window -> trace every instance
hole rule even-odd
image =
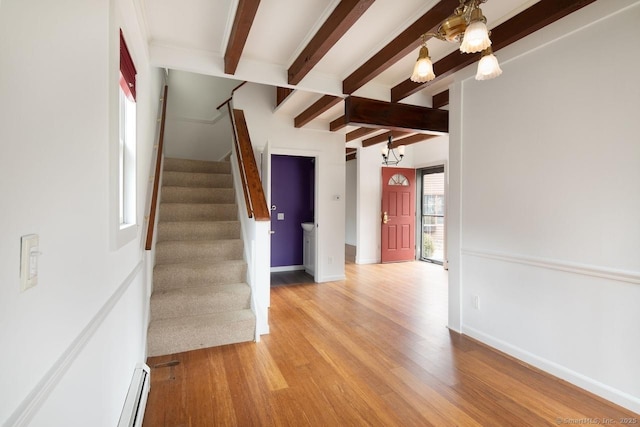
[[[120,77],[119,100],[119,145],[118,168],[118,200],[120,229],[136,224],[136,87],[135,82],[136,70],[121,30],[120,32]]]
[[[409,186],[409,182],[407,178],[404,175],[400,174],[395,174],[389,179],[388,184],[390,186]]]

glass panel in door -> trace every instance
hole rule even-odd
[[[423,170],[422,183],[422,212],[421,259],[438,263],[442,263],[444,259],[444,232],[445,210],[444,177],[444,167],[440,166]]]

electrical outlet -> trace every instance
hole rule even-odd
[[[479,310],[479,296],[473,296],[473,306],[474,308]]]

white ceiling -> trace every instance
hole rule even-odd
[[[287,82],[287,71],[295,59],[338,4],[340,0],[261,0],[235,75],[229,76],[224,73],[223,58],[239,0],[137,0],[139,4],[149,44],[152,65],[163,67],[278,86],[291,87]],[[277,112],[296,116],[323,94],[342,95],[342,81],[435,4],[437,0],[376,0],[355,24],[296,87],[297,90]],[[418,56],[415,50],[361,88],[354,94],[389,101],[391,87],[407,79]],[[490,29],[538,1],[534,0],[489,0],[482,7]],[[433,39],[427,44],[434,62],[457,49],[456,45]],[[442,82],[432,88],[428,87],[420,94],[404,101],[429,106],[432,93],[445,89],[447,82]],[[340,116],[342,103],[316,120],[328,122]]]

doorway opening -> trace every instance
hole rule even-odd
[[[445,244],[445,176],[444,165],[441,165],[432,167],[420,169],[418,175],[420,179],[419,185],[421,198],[420,209],[420,218],[421,224],[420,243],[419,247],[420,255],[419,259],[424,261],[436,263],[442,265],[444,260]]]
[[[311,248],[315,249],[315,242],[307,241],[305,247],[305,239],[309,241],[311,234],[315,235],[315,157],[309,157],[271,154],[271,272],[304,271],[313,277],[314,273],[315,259],[314,254],[307,253]],[[303,224],[312,224],[311,230],[303,230]]]

